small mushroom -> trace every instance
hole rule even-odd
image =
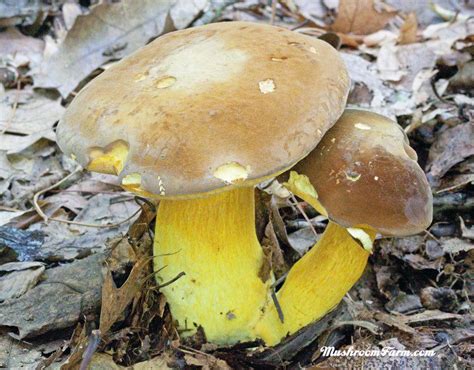
[[[274,307],[266,311],[258,329],[267,334],[264,338],[267,343],[274,344],[287,334],[292,333],[320,318],[335,307],[363,273],[376,233],[395,236],[411,235],[422,231],[432,222],[432,193],[424,173],[417,163],[416,153],[409,145],[408,140],[401,127],[386,117],[366,111],[348,109],[337,122],[326,134],[315,149],[289,172],[282,176],[289,190],[312,205],[315,209],[329,217],[329,225],[315,246],[292,267],[283,286],[278,293],[278,299],[286,320],[282,324]]]
[[[165,294],[173,316],[183,336],[192,335],[201,326],[209,342],[230,344],[265,336],[256,330],[257,323],[271,302],[270,293],[273,275],[263,279],[259,273],[265,260],[255,232],[254,186],[289,169],[311,152],[322,136],[342,114],[349,89],[349,78],[343,62],[335,50],[325,42],[283,29],[267,25],[241,22],[224,22],[168,33],[106,70],[77,95],[68,108],[57,129],[58,143],[66,154],[74,153],[82,166],[98,172],[117,173],[125,189],[153,199],[159,199],[154,246],[154,258],[156,277],[159,284],[170,281],[184,271],[184,276],[160,290]],[[297,42],[303,47],[293,47],[289,41]],[[282,60],[277,63],[270,58],[276,55]]]

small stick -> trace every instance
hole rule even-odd
[[[100,330],[93,330],[89,339],[89,342],[86,349],[83,354],[82,359],[79,370],[87,370],[90,363],[94,354],[97,349],[97,348],[100,343]]]
[[[271,296],[272,299],[277,311],[279,319],[280,319],[281,323],[284,323],[284,315],[278,300],[274,289],[272,289]]]
[[[138,214],[141,210],[141,208],[125,219],[114,224],[105,225],[84,223],[76,221],[65,220],[52,217],[48,217],[42,210],[38,203],[38,200],[41,195],[57,187],[69,179],[76,174],[82,171],[82,167],[78,166],[75,170],[58,182],[36,193],[33,198],[33,204],[36,211],[39,215],[44,221],[46,224],[49,221],[53,221],[68,224],[82,226],[86,227],[101,228],[110,228],[119,226],[129,221]]]
[[[5,126],[0,133],[2,136],[8,130],[16,114],[17,109],[19,100],[20,89],[21,85],[20,80],[19,78],[17,82],[17,87],[16,91],[15,98],[12,109],[12,112]]]
[[[271,25],[274,25],[275,21],[276,14],[276,10],[277,0],[272,0],[271,9]]]
[[[298,209],[302,214],[305,219],[309,224],[309,226],[312,231],[317,238],[318,234],[315,229],[306,213],[299,203],[294,195],[292,194],[290,197],[295,204]]]
[[[272,299],[278,314],[279,318],[282,323],[284,323],[284,314],[277,298],[275,288],[279,286],[286,278],[288,274],[288,272],[287,272],[275,281],[271,286],[271,297]]]
[[[36,193],[33,198],[33,203],[34,207],[37,212],[43,219],[45,223],[47,223],[49,218],[48,217],[42,210],[39,205],[38,202],[39,196],[57,187],[72,177],[76,174],[82,171],[82,167],[78,166],[75,170],[58,182]]]
[[[182,277],[186,275],[186,273],[184,272],[180,272],[177,276],[167,282],[164,283],[159,285],[158,288],[160,288],[160,289],[169,285],[173,283]]]

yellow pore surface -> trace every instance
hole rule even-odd
[[[254,187],[246,187],[224,192],[205,198],[186,200],[161,200],[157,215],[154,251],[158,283],[163,283],[172,279],[182,272],[187,274],[162,290],[169,303],[173,317],[184,336],[194,334],[199,324],[203,327],[207,338],[210,342],[222,344],[255,339],[254,327],[261,316],[263,309],[271,299],[269,295],[272,278],[265,282],[258,276],[264,256],[255,232]]]

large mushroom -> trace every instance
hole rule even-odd
[[[281,176],[289,190],[310,204],[321,213],[329,217],[329,224],[318,243],[292,267],[284,284],[277,295],[285,320],[282,324],[275,307],[269,307],[257,329],[269,344],[278,343],[287,333],[292,333],[323,316],[337,305],[349,289],[355,284],[362,274],[367,262],[376,233],[391,236],[402,236],[422,232],[432,221],[432,194],[424,173],[417,163],[417,154],[410,146],[406,135],[400,126],[393,121],[381,115],[365,111],[348,109],[337,122],[326,134],[314,151],[299,163],[289,172]]]
[[[277,27],[241,22],[228,22],[194,28],[165,35],[108,69],[86,86],[71,103],[57,129],[58,142],[63,151],[89,170],[118,175],[125,189],[150,198],[159,199],[154,247],[156,279],[160,283],[166,282],[185,272],[184,276],[163,289],[173,316],[184,335],[194,334],[200,325],[209,341],[217,343],[233,343],[268,336],[259,329],[261,316],[272,304],[269,287],[274,277],[261,274],[264,257],[255,233],[254,200],[254,185],[286,171],[311,152],[325,133],[342,114],[349,88],[349,80],[344,64],[334,49],[325,42]]]

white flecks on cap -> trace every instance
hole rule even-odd
[[[171,86],[176,82],[176,78],[172,76],[165,76],[161,78],[156,82],[156,87],[160,89],[162,89],[167,88]]]
[[[244,166],[236,162],[230,162],[220,166],[214,171],[213,176],[221,180],[226,184],[230,184],[247,179],[248,175],[250,171],[250,166]]]
[[[362,123],[357,123],[353,126],[355,127],[362,130],[371,130],[371,127],[369,125]]]
[[[273,80],[271,79],[265,79],[267,80],[260,81],[259,84],[259,88],[261,92],[261,93],[265,94],[273,92],[275,89],[276,88]]]

